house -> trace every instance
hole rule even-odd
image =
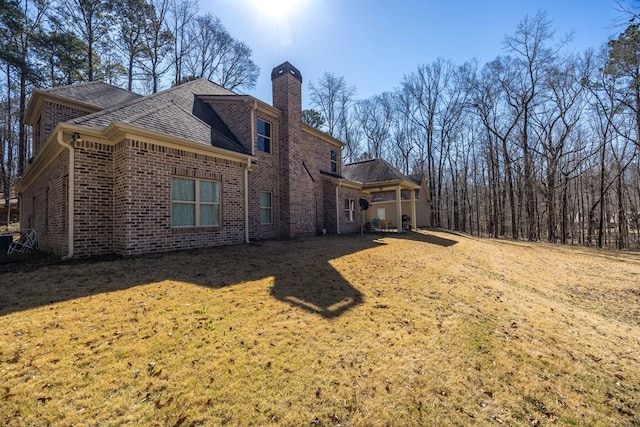
[[[376,219],[385,223],[385,228],[395,228],[399,225],[407,228],[426,227],[430,226],[430,207],[431,201],[430,194],[424,175],[406,176],[383,159],[379,158],[346,165],[343,168],[343,175],[348,180],[359,184],[362,191],[368,195],[370,207],[366,214],[366,222],[372,222]]]
[[[233,244],[263,239],[355,232],[381,212],[397,225],[401,215],[409,215],[416,227],[418,199],[427,203],[428,193],[382,160],[371,161],[373,171],[369,176],[360,170],[362,164],[342,166],[340,141],[302,122],[301,94],[302,76],[289,62],[272,69],[273,106],[251,96],[236,94],[202,78],[149,96],[141,96],[104,83],[94,82],[34,91],[24,118],[33,128],[33,158],[17,185],[21,200],[21,228],[34,228],[38,234],[39,248],[71,258],[108,254],[128,255]],[[374,209],[361,214],[360,199],[371,201]],[[390,191],[395,193],[396,203],[383,198]],[[380,166],[385,172],[375,172]]]

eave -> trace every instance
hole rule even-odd
[[[316,128],[305,123],[302,123],[302,131],[317,137],[328,143],[333,145],[339,149],[342,149],[346,144],[341,141],[322,131]]]
[[[206,102],[221,102],[234,103],[243,102],[252,107],[255,107],[257,110],[262,112],[275,118],[280,118],[282,115],[282,111],[256,98],[249,95],[209,95],[206,94],[202,95],[195,95],[200,99]]]
[[[57,124],[41,150],[16,184],[16,189],[21,192],[26,188],[53,163],[64,148],[56,141],[58,133],[62,133],[65,140],[71,140],[72,135],[77,134],[79,138],[113,146],[126,139],[150,143],[232,161],[249,165],[257,158],[249,154],[240,153],[156,132],[150,131],[126,124],[115,122],[105,128],[89,128],[62,122]],[[73,140],[69,143],[73,146]]]
[[[25,123],[32,126],[36,124],[38,117],[35,115],[42,110],[42,107],[45,101],[47,101],[84,111],[88,113],[93,113],[103,110],[101,108],[91,104],[62,97],[40,89],[35,89],[33,91],[25,113]]]

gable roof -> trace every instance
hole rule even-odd
[[[64,86],[55,87],[47,89],[37,89],[44,94],[72,100],[101,109],[109,108],[114,106],[140,98],[142,96],[133,92],[99,81],[93,81]]]
[[[422,183],[423,177],[425,177],[426,176],[422,173],[417,173],[419,174],[412,174],[407,176],[407,178],[413,182],[418,185],[421,185]]]
[[[138,99],[142,96],[129,91],[103,82],[95,81],[43,89],[34,89],[24,114],[26,124],[35,125],[38,118],[36,115],[40,112],[43,104],[45,100],[55,103],[59,103],[90,113],[98,111]]]
[[[205,79],[199,79],[147,96],[138,98],[126,103],[117,105],[95,113],[70,120],[68,123],[92,129],[103,129],[114,123],[119,123],[166,135],[245,154],[250,154],[212,108],[198,98],[198,94],[234,95],[234,93]]]
[[[363,184],[368,184],[393,181],[393,182],[410,180],[396,168],[383,159],[378,158],[370,160],[344,165],[342,169],[343,176],[349,180]]]

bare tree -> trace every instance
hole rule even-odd
[[[390,136],[390,130],[392,122],[393,108],[393,97],[391,93],[387,92],[356,103],[356,116],[365,137],[367,145],[367,150],[372,158],[379,158],[383,157],[384,147]]]
[[[442,99],[444,89],[447,85],[453,65],[439,57],[433,64],[420,66],[417,71],[406,76],[402,82],[402,90],[406,95],[405,100],[409,103],[415,123],[422,129],[423,137],[417,147],[417,168],[420,173],[425,173],[431,194],[437,196],[432,205],[432,224],[440,227],[440,222],[436,187],[439,186],[437,165],[440,159],[436,159],[437,129],[437,115]]]
[[[235,40],[224,27],[219,19],[210,14],[205,15],[197,17],[192,23],[189,34],[191,42],[191,48],[188,55],[184,59],[185,69],[190,76],[206,78],[228,89],[247,88],[254,88],[260,70],[251,59],[251,50],[245,43]]]
[[[394,95],[393,100],[394,101],[391,128],[390,130],[395,149],[400,160],[396,166],[408,176],[410,173],[410,161],[411,155],[415,147],[417,138],[419,131],[412,118],[408,102],[403,99],[404,94],[399,90]]]
[[[34,40],[41,29],[42,22],[45,17],[48,5],[47,1],[35,0],[25,0],[21,2],[14,0],[5,4],[0,13],[0,58],[7,66],[8,77],[13,72],[17,73],[19,96],[19,110],[17,174],[21,175],[25,168],[28,150],[28,143],[24,115],[29,85],[37,83],[39,79],[37,69],[33,63]]]
[[[155,14],[154,7],[145,0],[114,0],[112,4],[112,9],[117,17],[117,30],[116,37],[121,54],[126,57],[127,81],[127,88],[130,92],[133,88],[134,70],[135,66],[145,52],[145,45],[144,41],[148,31],[152,30],[151,23],[149,18]]]
[[[142,38],[143,47],[140,64],[151,82],[151,89],[152,93],[156,93],[159,89],[160,83],[162,76],[168,72],[172,65],[166,59],[167,55],[171,52],[173,40],[173,35],[167,26],[166,20],[169,6],[169,0],[156,0],[149,8],[149,14],[147,17],[147,27]]]
[[[582,98],[584,87],[583,82],[587,80],[590,65],[588,56],[585,62],[574,56],[550,65],[546,72],[544,84],[546,89],[542,95],[540,105],[537,112],[532,116],[532,121],[536,125],[531,127],[537,135],[542,149],[542,158],[546,166],[544,183],[545,201],[547,217],[547,240],[554,243],[557,238],[557,218],[556,195],[559,184],[559,170],[562,160],[576,150],[581,151],[583,147],[577,146],[572,148],[568,147],[571,136],[580,120],[582,111],[586,105]]]
[[[57,13],[61,16],[66,17],[66,21],[73,24],[68,27],[75,33],[78,38],[84,42],[86,56],[87,80],[92,81],[96,78],[97,64],[96,59],[99,63],[100,53],[98,48],[101,43],[105,43],[113,22],[109,9],[109,4],[103,0],[60,0]]]
[[[198,12],[198,4],[197,0],[170,0],[170,7],[169,15],[170,25],[170,29],[174,36],[173,41],[174,41],[173,52],[174,57],[173,61],[174,69],[174,85],[178,85],[182,81],[183,73],[184,61],[191,48],[188,31],[191,24],[196,17]]]
[[[310,100],[311,106],[321,114],[324,120],[323,130],[335,137],[342,140],[345,144],[343,159],[347,162],[355,161],[358,157],[359,152],[358,141],[358,134],[354,112],[355,97],[357,92],[356,87],[348,84],[345,79],[325,71],[316,84],[309,83]]]
[[[551,29],[551,23],[545,13],[539,12],[534,18],[526,17],[520,22],[515,33],[511,36],[506,37],[504,43],[506,50],[515,57],[513,65],[517,67],[518,74],[508,89],[507,99],[515,114],[521,116],[520,135],[519,143],[522,151],[523,159],[523,190],[526,218],[526,232],[528,240],[538,240],[538,235],[535,186],[534,181],[534,161],[532,152],[535,148],[535,139],[530,137],[532,123],[531,122],[538,99],[540,87],[545,78],[547,70],[555,61],[558,52],[565,42],[561,42],[558,46],[549,47],[548,43],[553,39],[554,33]]]
[[[522,110],[512,110],[506,100],[506,93],[505,88],[509,88],[514,77],[514,71],[509,57],[501,57],[485,65],[479,78],[476,82],[472,103],[476,112],[480,118],[487,131],[489,170],[490,177],[489,181],[493,202],[492,216],[495,227],[492,234],[497,237],[501,234],[498,225],[502,223],[501,215],[503,211],[499,197],[499,191],[501,177],[499,153],[502,153],[504,176],[507,185],[505,191],[509,194],[503,194],[502,201],[508,196],[510,209],[511,227],[511,234],[513,239],[518,239],[518,232],[515,188],[513,174],[513,161],[509,145],[513,134],[519,124]]]

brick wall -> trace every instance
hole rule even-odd
[[[301,88],[301,77],[299,73],[295,74],[286,71],[278,75],[272,74],[273,104],[283,112],[280,139],[281,146],[280,151],[282,203],[281,216],[281,232],[283,236],[292,237],[316,234],[317,222],[317,201],[321,199],[321,187],[317,187],[320,181],[312,175],[318,173],[313,170],[311,165],[307,164],[309,157],[305,150],[309,146],[304,143],[302,131]]]
[[[362,212],[359,205],[359,199],[364,196],[359,190],[348,187],[339,187],[339,195],[340,233],[352,233],[360,231],[362,222]],[[355,218],[356,222],[348,222],[345,220],[344,205],[346,199],[351,199],[355,201],[356,214]]]
[[[113,189],[113,146],[88,140],[79,140],[74,143],[75,151],[74,241],[74,255],[80,257],[113,253]]]
[[[56,159],[47,171],[43,174],[21,195],[21,220],[20,225],[21,229],[32,228],[36,229],[39,248],[43,250],[62,255],[67,254],[68,244],[68,231],[67,227],[68,207],[67,203],[68,175],[68,151],[64,150]]]
[[[337,232],[336,217],[336,204],[335,191],[337,184],[328,180],[323,180],[323,208],[324,206],[323,219],[324,227],[329,234],[334,234]]]
[[[34,138],[33,141],[33,157],[37,155],[55,127],[59,122],[63,122],[89,114],[89,112],[82,110],[66,106],[61,104],[45,101],[43,104],[41,115],[33,129]]]
[[[114,159],[114,198],[113,209],[115,221],[114,238],[114,251],[126,255],[243,243],[244,236],[244,164],[140,141],[125,140],[115,146]],[[206,179],[221,182],[221,223],[219,227],[200,227],[176,228],[171,226],[171,176]]]
[[[208,102],[237,138],[244,147],[250,152],[252,152],[252,146],[251,137],[252,131],[250,118],[251,116],[251,108],[242,98],[235,102],[231,102],[227,100],[223,101],[210,101]]]
[[[251,112],[252,106],[241,99],[232,103],[227,100],[218,102],[210,100],[210,104],[244,146],[255,155],[256,159],[253,169],[249,173],[249,224],[250,239],[255,240],[274,238],[280,237],[280,213],[282,208],[281,199],[280,134],[280,121],[277,116],[269,115],[261,111],[255,111],[253,124],[251,120]],[[256,137],[251,142],[257,119],[261,119],[271,124],[271,153],[265,153],[258,150]],[[273,224],[261,224],[259,198],[262,191],[272,193]]]
[[[328,199],[324,192],[325,190],[322,176],[319,171],[331,172],[331,150],[336,151],[338,164],[340,163],[340,149],[335,146],[312,134],[307,132],[302,132],[302,150],[305,154],[305,163],[312,172],[315,180],[314,187],[315,206],[317,211],[315,216],[316,220],[315,229],[318,234],[323,227],[330,231],[330,228],[325,215],[328,209],[326,205],[328,203],[335,205],[335,193]]]
[[[281,148],[280,135],[280,124],[277,118],[257,111],[255,117],[271,124],[271,153],[261,152],[255,148],[256,163],[249,175],[249,203],[250,233],[251,239],[264,239],[281,237],[280,213],[284,207],[281,200],[281,177],[280,152]],[[272,210],[273,224],[260,224],[260,192],[270,192],[272,196],[273,212]],[[253,141],[254,147],[258,141]]]

